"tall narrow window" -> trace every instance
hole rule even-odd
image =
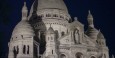
[[[21,36],[23,40],[23,35],[21,35]]]
[[[66,34],[63,32],[60,34],[63,36]]]
[[[14,57],[15,58],[17,57],[17,53],[15,45],[13,49]]]
[[[29,45],[26,47],[28,47],[27,54],[29,54]]]
[[[53,55],[53,51],[52,49],[52,53]]]
[[[23,52],[25,55],[26,51],[26,46],[24,44],[23,48]]]
[[[59,37],[59,35],[58,30],[55,30],[56,38],[57,40]]]
[[[19,47],[17,45],[17,55],[19,52]]]

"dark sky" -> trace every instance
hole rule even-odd
[[[101,30],[101,31],[104,35],[106,39],[107,45],[109,47],[110,55],[113,54],[115,55],[115,33],[114,35],[115,31],[115,1],[113,0],[64,0],[68,8],[69,12],[73,19],[73,17],[78,17],[78,20],[84,24],[86,29],[87,27],[87,19],[86,21],[88,12],[89,8],[90,9],[92,14],[93,14],[95,26],[96,28]],[[0,58],[5,58],[2,56],[7,56],[8,47],[8,43],[11,36],[11,34],[13,30],[13,29],[17,23],[21,20],[21,10],[23,3],[24,0],[0,0]],[[28,9],[30,9],[31,5],[34,0],[25,0],[27,1]]]

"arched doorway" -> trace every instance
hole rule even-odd
[[[66,58],[66,55],[62,54],[61,53],[60,58]]]
[[[75,56],[77,57],[75,58],[83,58],[83,54],[79,52],[78,53],[77,52]]]

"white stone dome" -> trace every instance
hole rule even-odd
[[[37,7],[38,10],[45,9],[58,9],[66,11],[68,11],[66,6],[63,0],[38,0],[38,9]]]
[[[33,36],[34,36],[34,31],[30,24],[25,20],[23,20],[17,24],[13,31],[12,36],[24,35]]]

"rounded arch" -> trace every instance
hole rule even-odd
[[[91,56],[90,58],[97,58],[95,56]]]
[[[62,54],[61,53],[60,58],[66,58],[66,55],[64,54]]]
[[[75,58],[83,58],[83,54],[80,52],[79,52],[75,54]]]
[[[67,53],[60,53],[59,57],[60,55],[60,58],[69,58]]]

